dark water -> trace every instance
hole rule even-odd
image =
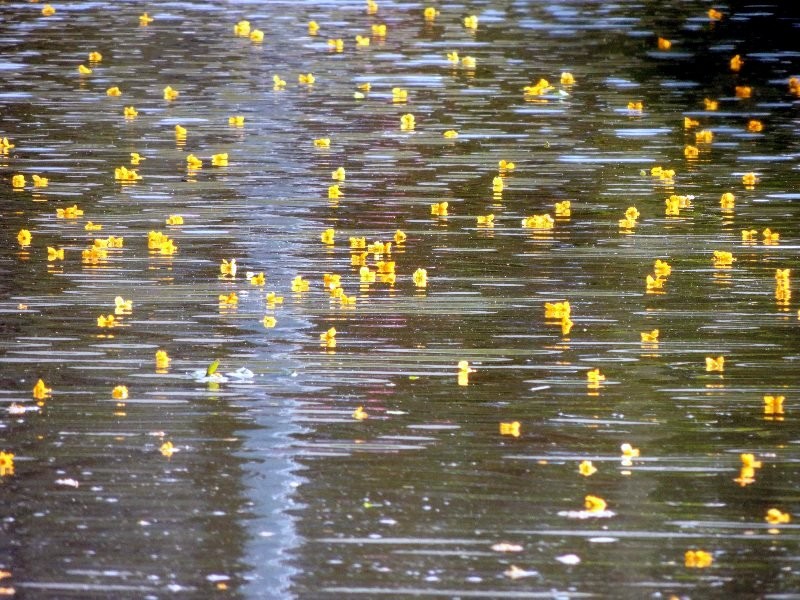
[[[380,2],[376,15],[355,3],[57,3],[55,16],[41,16],[41,3],[3,3],[0,31],[0,134],[16,145],[0,158],[4,253],[0,257],[2,449],[15,455],[15,473],[0,478],[3,513],[0,564],[18,597],[481,597],[798,597],[797,525],[767,523],[766,511],[798,512],[798,303],[776,299],[775,269],[791,269],[788,287],[794,291],[798,260],[798,100],[786,82],[799,74],[796,12],[786,5],[721,5],[722,21],[709,22],[707,2],[623,2],[441,4],[435,21],[425,22],[420,4]],[[384,255],[368,254],[365,265],[396,261],[396,281],[363,282],[347,238],[390,241],[399,228],[409,237]],[[191,375],[216,359],[223,374],[246,368],[255,375],[215,384]],[[522,218],[549,213],[570,199],[571,217],[556,217],[553,229],[523,229]],[[125,240],[95,264],[82,260],[81,251],[110,234]],[[98,329],[97,316],[113,313],[117,295],[134,302],[118,328]],[[545,302],[570,301],[572,330],[545,318]],[[337,273],[356,306],[343,306],[323,285],[323,273]],[[136,183],[114,181],[114,168],[130,165],[130,152],[144,156]],[[173,255],[148,250],[149,231],[162,231],[178,245]],[[245,18],[266,34],[261,44],[233,35],[233,24]],[[645,290],[657,258],[673,267],[661,290]],[[714,560],[706,569],[685,566],[686,550],[707,550]],[[678,216],[665,215],[665,199],[674,194],[694,196]],[[332,170],[346,168],[342,199],[328,199]],[[357,49],[354,38],[383,22],[388,33]],[[783,415],[764,414],[764,395],[785,395]],[[499,194],[491,192],[501,159],[515,162]],[[544,77],[554,86],[546,95],[525,97],[521,89]],[[30,393],[39,377],[54,391],[39,407]],[[582,513],[587,494],[606,499],[607,512]],[[742,453],[751,453],[763,464],[742,480]],[[641,213],[633,230],[617,226],[631,205]],[[220,278],[219,263],[236,258],[237,278]],[[476,59],[475,69],[447,62],[452,51]],[[725,357],[724,372],[706,372],[706,357]],[[55,210],[77,204],[85,215],[59,219]],[[469,385],[458,385],[458,362],[470,361]],[[520,437],[500,435],[500,423],[520,422]],[[714,265],[713,251],[732,252],[732,266]],[[666,182],[649,173],[657,165],[677,171]],[[263,288],[247,282],[245,271],[266,273]],[[582,478],[577,465],[590,459],[599,472]],[[449,202],[448,216],[431,216],[431,203]],[[598,367],[606,380],[588,387],[587,371]],[[411,274],[426,268],[428,287],[415,287]],[[337,330],[335,348],[319,343],[330,326]],[[32,244],[21,248],[16,235],[24,227],[32,232]],[[211,155],[229,152],[229,166],[212,167]],[[65,259],[48,262],[47,246],[65,249]],[[158,348],[171,357],[168,369],[155,368]],[[195,173],[185,167],[190,152],[205,162]],[[416,116],[413,133],[399,129],[405,113]],[[291,291],[297,274],[309,281],[308,292]],[[641,451],[626,461],[619,447],[627,442]],[[781,234],[777,244],[762,242],[765,227]],[[658,343],[642,343],[640,332],[660,331]],[[394,86],[408,90],[407,102],[392,102]],[[720,208],[723,192],[735,194],[734,209]],[[480,19],[475,33],[461,23],[471,13]],[[740,178],[751,171],[760,181],[748,190]],[[699,130],[714,132],[711,144],[694,141]],[[50,178],[48,187],[33,188],[33,173]],[[735,53],[746,61],[737,74],[728,65]],[[319,240],[327,227],[336,230],[333,246]],[[24,190],[12,190],[13,174],[29,180]],[[330,38],[344,39],[344,53],[329,50]],[[117,384],[130,389],[125,401],[111,396]],[[162,98],[167,84],[181,92],[173,102]],[[314,85],[298,84],[298,73],[314,73]],[[735,86],[751,86],[750,98],[736,98]],[[704,111],[703,98],[719,100],[718,111]],[[273,307],[264,298],[272,290],[285,297]],[[657,50],[657,36],[672,40],[671,50]],[[222,305],[218,296],[233,292],[239,303]],[[138,17],[146,8],[155,21],[140,27]],[[167,440],[178,450],[169,457],[158,451]],[[575,85],[560,84],[562,71],[574,73]],[[244,115],[244,128],[228,125],[231,115]],[[686,144],[700,148],[696,160],[684,156]],[[763,122],[763,132],[746,131],[751,119]],[[494,226],[479,226],[475,217],[490,214]],[[313,147],[322,136],[332,139],[329,150]],[[321,24],[318,36],[307,35],[311,19]],[[741,230],[757,230],[753,242],[742,241]],[[286,81],[285,90],[273,90],[275,73]],[[125,106],[136,106],[138,117],[124,119]],[[164,225],[176,213],[184,225]],[[684,130],[684,116],[700,122]]]

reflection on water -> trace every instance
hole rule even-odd
[[[336,597],[413,595],[463,597],[698,596],[790,592],[796,588],[795,524],[766,520],[767,510],[796,511],[797,310],[791,272],[798,258],[796,94],[786,84],[798,71],[798,53],[786,35],[798,22],[792,10],[732,5],[717,22],[699,0],[669,11],[660,3],[479,3],[466,7],[443,5],[426,21],[421,6],[397,4],[170,4],[151,8],[152,24],[139,26],[140,7],[99,3],[59,4],[51,17],[30,3],[6,6],[0,133],[14,145],[3,154],[2,355],[3,449],[14,454],[14,475],[2,477],[4,583],[29,594],[84,597],[88,594]],[[247,367],[255,376],[216,382],[186,375],[216,360],[223,375]],[[233,35],[240,19],[265,32],[263,42]],[[115,313],[115,296],[133,300],[108,328],[96,319]],[[40,377],[53,392],[37,404],[29,393]],[[222,259],[238,263],[237,276],[219,275]],[[124,182],[114,171],[124,165],[143,179]],[[581,477],[580,462],[589,460],[598,472]],[[33,173],[50,179],[47,187],[33,187]],[[169,366],[155,364],[159,348],[170,356]],[[729,64],[736,53],[745,59],[738,73]],[[18,243],[20,229],[31,231],[30,245]],[[118,384],[129,388],[127,399],[111,394]],[[203,166],[186,167],[191,153]],[[474,13],[477,30],[463,24]]]

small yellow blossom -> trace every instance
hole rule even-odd
[[[314,146],[317,148],[326,149],[330,147],[330,142],[331,142],[330,138],[319,138],[314,140]]]
[[[184,218],[180,215],[169,215],[165,221],[165,224],[169,226],[176,226],[184,224]]]
[[[286,85],[286,81],[281,78],[279,74],[273,74],[273,90],[279,91],[284,89]]]
[[[514,162],[508,161],[502,158],[498,163],[498,169],[501,174],[505,174],[507,172],[513,171],[516,166]]]
[[[733,256],[731,252],[714,250],[712,259],[713,263],[716,268],[726,268],[731,267],[733,262],[736,260]]]
[[[606,379],[605,375],[602,375],[598,367],[594,369],[590,370],[586,373],[587,377],[587,383],[592,384],[598,384]]]
[[[340,166],[332,172],[331,177],[334,180],[341,181],[345,181],[346,177],[346,172],[344,168]]]
[[[636,220],[639,218],[640,214],[636,207],[632,206],[627,209],[626,208],[625,217],[628,219]]]
[[[170,362],[170,358],[165,350],[158,350],[155,354],[155,358],[156,368],[162,370],[168,367]]]
[[[366,238],[362,237],[349,237],[350,249],[361,249],[366,248]]]
[[[186,128],[178,124],[176,124],[174,130],[176,138],[182,140],[186,138],[188,131]]]
[[[291,281],[291,288],[293,292],[307,292],[309,289],[309,281],[305,280],[299,274]]]
[[[308,24],[308,29],[309,35],[313,35],[312,36],[317,34],[320,28],[319,24],[315,21],[311,20]]]
[[[718,107],[719,104],[717,100],[706,98],[703,101],[705,110],[710,111],[715,111],[719,108]]]
[[[241,115],[236,115],[228,117],[228,124],[231,126],[240,128],[244,126],[245,121],[245,117]]]
[[[630,101],[627,105],[628,111],[632,112],[639,113],[643,111],[643,102],[639,101]]]
[[[274,308],[278,304],[282,304],[284,299],[283,296],[279,296],[273,291],[266,293],[265,299],[266,303],[269,308]]]
[[[367,36],[356,35],[355,40],[357,48],[358,47],[366,47],[370,45],[370,38]]]
[[[621,452],[623,457],[632,458],[640,456],[640,451],[638,448],[634,448],[631,444],[627,443],[623,443],[620,447]]]
[[[130,169],[124,166],[120,166],[122,167],[115,168],[114,174],[115,176],[115,180],[122,182],[134,182],[142,179],[142,177],[138,174],[136,170]]]
[[[684,121],[683,121],[685,129],[689,129],[700,126],[699,125],[699,121],[692,119],[689,117],[684,117]]]
[[[448,216],[448,209],[449,203],[446,201],[438,203],[434,203],[430,205],[431,211],[431,215],[438,216]]]
[[[106,91],[107,96],[112,97],[118,97],[122,95],[122,93],[119,87],[115,86],[108,88]]]
[[[171,441],[163,442],[159,448],[159,452],[165,457],[170,458],[174,454],[175,450],[173,443]]]
[[[618,224],[620,229],[631,229],[635,228],[637,224],[637,220],[626,217],[619,220]]]
[[[9,137],[3,137],[1,138],[0,139],[0,149],[3,153],[7,153],[8,150],[15,147],[8,138]]]
[[[220,268],[220,275],[224,277],[226,276],[235,277],[237,269],[236,259],[231,259],[230,263],[227,260],[223,259]]]
[[[748,230],[742,230],[741,233],[742,237],[742,241],[746,243],[755,243],[757,235],[758,235],[758,231],[754,229]]]
[[[315,76],[311,73],[302,74],[302,73],[298,75],[298,82],[301,84],[313,85],[316,81]]]
[[[755,173],[745,173],[742,177],[742,183],[746,186],[752,187],[757,183],[759,179]]]
[[[708,568],[713,562],[713,556],[708,552],[701,550],[689,550],[685,552],[684,561],[686,568]]]
[[[126,300],[121,296],[115,296],[115,314],[131,313],[132,308],[132,300]]]
[[[32,179],[34,187],[47,187],[49,183],[49,179],[38,175],[37,174],[32,175]]]
[[[400,126],[401,130],[406,131],[413,131],[415,127],[415,119],[414,114],[408,113],[401,116],[400,122]]]
[[[457,51],[451,51],[453,52],[448,52],[446,55],[448,61],[454,65],[458,65],[460,61],[459,55]]]
[[[658,49],[663,50],[667,50],[671,49],[672,43],[670,40],[660,37],[658,37],[657,41],[657,45]]]
[[[74,219],[79,217],[85,214],[83,210],[79,209],[77,205],[72,205],[74,206],[63,208],[56,208],[56,214],[57,218]]]
[[[258,29],[255,29],[250,32],[249,39],[255,43],[259,43],[263,42],[264,38],[264,32]]]
[[[597,472],[597,468],[593,465],[591,461],[587,460],[583,460],[579,465],[579,473],[583,476],[588,477],[592,475]]]
[[[521,223],[523,228],[536,229],[542,229],[544,230],[553,229],[555,222],[552,216],[548,214],[541,215],[533,215],[522,219]]]
[[[526,86],[523,89],[524,96],[529,97],[535,97],[540,96],[544,94],[553,89],[548,80],[540,78],[537,83],[532,85]]]
[[[717,357],[706,357],[705,361],[706,367],[706,372],[724,372],[724,364],[725,360],[723,356],[719,356]]]
[[[688,145],[684,149],[684,154],[686,158],[697,158],[699,155],[699,150],[696,146]]]
[[[91,62],[101,62],[103,58],[101,53],[96,51],[93,51],[88,54],[88,60]]]
[[[441,13],[433,7],[426,7],[423,12],[424,19],[427,21],[434,21],[436,17]]]
[[[679,216],[680,212],[680,203],[677,198],[673,196],[665,200],[665,214],[668,216]]]
[[[735,72],[741,71],[740,70],[743,65],[744,61],[740,55],[737,54],[730,59],[730,69]]]
[[[463,18],[463,23],[465,28],[472,30],[476,30],[478,26],[478,17],[475,15],[471,15]]]
[[[41,14],[44,16],[51,16],[55,14],[56,10],[53,6],[49,4],[45,4],[41,10]]]
[[[141,26],[146,26],[153,22],[154,20],[153,18],[149,16],[147,12],[146,12],[139,16],[139,22]]]
[[[15,454],[3,451],[0,451],[0,477],[14,475],[14,455]]]
[[[443,132],[443,137],[450,139],[452,139],[458,137],[458,132],[454,130],[447,130]]]
[[[337,199],[342,197],[343,193],[340,188],[339,184],[334,184],[328,187],[328,199]]]
[[[15,174],[12,178],[12,188],[24,188],[26,184],[25,176],[21,174]]]
[[[397,229],[393,237],[394,240],[397,245],[402,244],[406,241],[407,237],[407,234],[401,230]]]
[[[563,85],[575,85],[575,79],[572,73],[568,72],[562,72],[560,78],[560,83]]]
[[[502,177],[497,176],[492,179],[492,191],[496,193],[502,192],[504,188],[504,182]]]
[[[755,460],[755,455],[751,453],[740,453],[740,458],[743,467],[753,468],[756,469],[762,467],[762,461]]]
[[[220,153],[218,154],[214,154],[211,158],[211,162],[212,166],[228,166],[228,157],[229,157],[228,153]]]
[[[367,14],[373,15],[377,13],[379,8],[377,3],[373,0],[367,0],[366,4],[367,4],[366,10]]]
[[[412,276],[412,281],[416,287],[423,288],[427,286],[427,269],[417,268]]]
[[[567,318],[571,315],[571,308],[568,301],[554,303],[546,302],[544,306],[545,312],[545,319],[550,320],[557,320]]]
[[[87,75],[92,73],[92,69],[89,68],[82,64],[80,65],[79,65],[77,71],[78,69],[79,74],[83,75]]]
[[[48,256],[47,260],[50,262],[53,262],[57,260],[64,260],[64,249],[62,248],[47,247]]]
[[[516,437],[520,437],[520,422],[516,421],[511,422],[503,422],[499,423],[499,430],[501,435],[511,436]]]
[[[333,51],[339,53],[343,52],[344,48],[344,40],[340,38],[333,38],[328,40],[328,47]]]
[[[34,399],[39,400],[43,400],[47,398],[51,395],[52,389],[47,387],[43,380],[39,379],[33,389],[33,395]]]
[[[336,338],[337,332],[335,328],[332,327],[320,335],[320,340],[326,347],[331,348],[336,347]]]
[[[671,266],[665,261],[657,259],[654,265],[654,271],[658,277],[668,277],[671,273]]]
[[[695,137],[696,143],[704,143],[708,144],[712,143],[713,139],[713,132],[710,130],[702,130],[695,133]]]
[[[476,59],[471,56],[465,56],[461,58],[461,64],[463,68],[470,70],[474,70],[476,67]]]
[[[592,495],[587,495],[585,498],[584,503],[586,510],[590,512],[601,512],[606,510],[607,504],[605,500],[600,497]]]
[[[265,276],[263,272],[254,273],[248,278],[251,284],[257,286],[261,286],[265,285]]]
[[[26,229],[22,229],[18,232],[17,239],[19,244],[24,247],[30,245],[32,240],[32,236],[30,231]]]
[[[666,280],[658,276],[654,277],[652,275],[648,274],[646,278],[646,290],[649,292],[663,289]]]
[[[230,306],[234,306],[238,304],[238,296],[235,291],[228,294],[222,294],[218,296],[219,303],[221,307]]]
[[[179,95],[179,91],[175,89],[168,85],[163,90],[163,98],[168,101],[171,101],[177,99]]]
[[[744,99],[750,98],[752,95],[752,87],[748,86],[735,86],[735,94],[737,98]]]
[[[129,393],[127,387],[122,385],[117,385],[112,391],[112,397],[115,399],[128,399]]]
[[[784,415],[784,410],[783,405],[785,397],[781,395],[766,395],[763,397],[764,407],[764,414],[768,416],[775,415]]]
[[[138,115],[138,111],[136,110],[134,106],[125,106],[123,112],[124,116],[126,119],[130,119],[134,118]]]
[[[363,408],[363,406],[359,406],[352,412],[352,418],[356,420],[364,420],[368,418],[368,414]]]
[[[84,227],[85,231],[97,231],[102,230],[102,225],[100,224],[95,224],[91,221],[88,221]]]
[[[272,316],[268,315],[263,317],[262,322],[263,326],[266,328],[273,328],[276,326],[277,322],[276,318]]]
[[[761,121],[753,119],[748,121],[747,127],[747,131],[751,133],[758,133],[763,131],[763,125]]]
[[[654,329],[649,332],[641,332],[640,334],[641,338],[641,342],[646,343],[657,343],[659,340],[659,333],[660,333],[658,329]]]
[[[765,519],[768,523],[773,525],[789,523],[791,520],[791,516],[789,513],[785,513],[776,508],[769,508],[766,514]]]
[[[187,169],[192,170],[197,170],[202,168],[203,164],[202,160],[197,157],[193,154],[190,154],[186,157]]]
[[[715,9],[712,8],[707,11],[707,15],[710,20],[715,21],[722,19],[723,15],[724,14]]]
[[[720,201],[720,205],[722,209],[730,210],[734,208],[735,201],[735,197],[733,193],[729,192],[726,192],[721,195]]]
[[[554,206],[554,210],[556,217],[566,218],[571,216],[571,201],[565,200],[566,201],[557,202]]]
[[[493,214],[489,214],[487,215],[480,215],[476,217],[478,227],[484,226],[482,227],[493,227],[494,223],[495,215]]]

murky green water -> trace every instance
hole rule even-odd
[[[375,15],[362,3],[55,3],[56,14],[43,17],[41,3],[2,4],[0,131],[15,146],[0,157],[2,214],[0,378],[0,449],[14,454],[14,474],[1,477],[0,585],[21,597],[459,597],[793,597],[800,586],[796,524],[766,522],[769,508],[794,516],[798,510],[798,304],[791,294],[776,298],[776,269],[791,269],[786,288],[794,291],[800,245],[797,96],[786,82],[800,73],[792,8],[722,6],[723,20],[710,22],[707,2],[626,2],[487,2],[437,6],[441,14],[426,23],[422,5],[380,1]],[[400,228],[408,239],[364,260],[372,272],[380,261],[395,261],[396,276],[363,282],[349,236],[389,242]],[[215,384],[191,375],[216,359],[223,374],[246,368],[254,374]],[[123,245],[94,260],[81,258],[95,238],[124,237]],[[134,303],[115,328],[99,328],[96,318],[114,312],[116,295]],[[572,330],[545,316],[545,302],[570,302]],[[355,306],[344,306],[323,285],[323,274],[336,273]],[[148,248],[149,231],[163,231],[178,247],[172,255]],[[657,258],[672,265],[660,289],[645,289]],[[240,18],[266,33],[261,44],[232,34]],[[712,565],[695,569],[684,564],[688,549],[710,552]],[[677,215],[665,215],[665,200],[674,194],[694,197]],[[523,217],[554,215],[553,229],[524,229]],[[339,200],[328,198],[332,170],[347,169]],[[500,160],[514,161],[500,194],[492,191]],[[386,35],[356,48],[355,37],[386,23]],[[765,414],[764,395],[784,396],[783,414]],[[124,165],[143,177],[134,183],[115,182],[114,169]],[[522,93],[542,77],[554,86],[541,97]],[[37,404],[30,391],[41,377],[53,393]],[[584,512],[587,494],[606,500],[606,511]],[[220,262],[236,258],[237,278],[220,277]],[[618,226],[631,205],[641,213],[634,228]],[[763,465],[743,474],[741,454],[749,453]],[[714,250],[733,253],[732,266],[714,265]],[[476,59],[474,69],[446,59],[453,52]],[[706,371],[706,358],[724,357],[724,372]],[[55,213],[75,204],[85,213],[73,220]],[[677,172],[669,181],[649,174],[658,165]],[[247,282],[246,271],[265,272],[264,287]],[[461,360],[469,361],[468,385],[457,384]],[[319,342],[330,326],[337,330],[335,348]],[[428,287],[416,287],[411,274],[426,268]],[[570,200],[571,216],[556,216],[554,204]],[[433,216],[430,204],[447,201],[448,216]],[[521,435],[500,435],[500,424],[515,422]],[[186,170],[190,152],[204,160],[201,170]],[[405,113],[415,115],[415,131],[399,129]],[[171,356],[168,368],[155,368],[159,348]],[[597,367],[606,379],[588,386],[587,372]],[[311,284],[307,292],[291,291],[298,274]],[[47,246],[64,249],[64,260],[48,260]],[[762,241],[765,227],[781,234],[776,244]],[[577,469],[585,459],[598,470],[586,478]],[[624,442],[640,450],[638,458],[621,456]],[[737,74],[728,65],[735,53],[746,61]],[[394,87],[407,89],[406,102],[392,102]],[[217,153],[229,153],[228,166],[211,166]],[[719,205],[725,191],[735,194],[733,209]],[[477,31],[465,29],[462,19],[477,14]],[[298,84],[298,73],[314,73],[314,85]],[[33,187],[32,174],[50,178],[48,187]],[[23,227],[33,235],[28,247],[16,240]],[[332,246],[319,238],[327,227],[336,230]],[[748,189],[741,178],[752,171],[760,181]],[[700,130],[712,131],[712,143],[695,142]],[[180,91],[172,102],[162,96],[167,84]],[[750,98],[736,97],[736,85],[752,87]],[[117,385],[128,386],[127,400],[111,395]],[[285,297],[280,305],[265,301],[269,290]],[[314,148],[315,138],[331,138],[330,149]],[[12,188],[14,174],[25,174],[26,187]],[[564,70],[575,75],[574,86],[559,83]],[[671,50],[658,50],[658,36],[673,41]],[[704,110],[704,98],[719,100],[717,111]],[[683,155],[686,145],[699,147],[696,160]],[[763,122],[762,132],[747,131],[750,119]],[[169,215],[182,215],[183,225],[165,225]],[[227,123],[232,115],[244,115],[243,128]],[[145,8],[155,21],[138,25]],[[342,54],[327,42],[343,38]],[[657,328],[658,342],[640,341]],[[131,167],[131,151],[146,159]],[[235,291],[237,304],[219,301]]]

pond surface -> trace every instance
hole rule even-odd
[[[797,597],[800,496],[800,344],[796,278],[800,248],[799,93],[798,14],[782,3],[714,5],[722,19],[709,19],[709,2],[478,2],[438,5],[432,20],[423,17],[424,4],[379,1],[379,5],[341,2],[56,3],[47,17],[40,2],[2,4],[0,134],[12,144],[0,156],[3,252],[0,256],[0,450],[13,454],[13,472],[1,476],[0,587],[5,594],[36,598],[130,597],[351,598]],[[242,19],[264,32],[263,42],[233,33]],[[352,248],[351,236],[392,246]],[[220,264],[236,259],[237,275],[223,275]],[[114,179],[122,165],[142,179]],[[40,377],[50,393],[31,395]],[[551,305],[569,302],[567,319]],[[203,167],[186,167],[191,153]]]

